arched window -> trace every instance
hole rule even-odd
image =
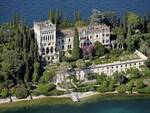
[[[44,56],[45,52],[45,49],[43,47],[42,49],[42,53]]]
[[[53,47],[51,47],[50,50],[51,53],[53,53]]]
[[[47,46],[46,50],[46,54],[50,53],[49,52],[49,48]]]

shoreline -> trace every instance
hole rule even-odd
[[[110,96],[114,97],[118,96],[121,97],[128,96],[132,97],[137,96],[146,96],[150,97],[150,94],[140,94],[136,92],[134,92],[131,94],[126,93],[124,94],[120,94],[115,91],[116,92],[108,92],[102,93],[90,91],[89,92],[79,93],[81,92],[76,93],[78,92],[74,93],[79,95],[78,96],[77,99],[80,101],[74,101],[72,96],[71,98],[71,94],[67,94],[56,96],[48,96],[42,95],[36,96],[32,96],[32,98],[31,100],[29,95],[27,98],[23,99],[18,99],[15,97],[10,97],[12,98],[12,102],[10,102],[10,98],[0,99],[0,105],[7,104],[15,103],[17,102],[30,101],[37,100],[45,98],[52,98],[56,99],[63,98],[68,98],[73,101],[71,102],[73,103],[81,101],[79,100],[83,101],[81,100],[86,100],[88,98],[95,97],[93,96],[101,97],[99,96],[103,97],[101,96],[105,97]]]
[[[150,99],[150,94],[140,94],[135,92],[131,94],[126,93],[122,94],[120,94],[116,92],[109,92],[103,93],[88,91],[90,92],[78,93],[79,94],[80,94],[79,100],[81,100],[82,101],[83,99],[83,101],[93,97],[99,97],[97,98],[105,97],[110,97],[115,98],[119,97],[117,98],[122,97],[149,97]],[[0,100],[0,105],[7,104],[13,104],[17,102],[21,102],[30,101],[39,100],[47,98],[58,99],[65,99],[67,98],[71,100],[73,104],[74,103],[75,103],[71,97],[71,94],[63,94],[65,95],[55,96],[48,96],[42,95],[36,96],[32,96],[32,99],[30,99],[29,95],[27,98],[23,99],[17,99],[16,97],[12,97],[12,101],[13,100],[11,103],[9,98],[1,99]],[[103,99],[105,100],[107,98]],[[77,101],[79,102],[81,101],[79,101]]]
[[[65,96],[58,97],[54,96],[46,96],[38,98],[31,100],[26,100],[18,101],[10,103],[6,103],[0,104],[0,112],[8,111],[13,109],[24,108],[28,107],[28,108],[36,106],[52,105],[62,105],[66,104],[71,105],[80,105],[93,102],[101,101],[105,101],[120,100],[127,100],[131,99],[129,100],[139,99],[137,100],[142,99],[150,99],[150,94],[124,94],[108,93],[98,93],[96,94],[92,94],[81,98],[79,102],[74,102],[69,98]]]
[[[36,96],[32,96],[32,100],[30,98],[29,95],[27,98],[23,99],[18,99],[15,97],[10,97],[12,98],[12,102],[10,102],[10,98],[0,99],[0,106],[1,104],[10,103],[10,104],[13,103],[23,101],[28,101],[29,100],[30,101],[31,100],[31,101],[34,100],[45,98],[49,97],[52,98],[71,98],[71,94],[63,94],[65,95],[55,96],[48,96],[42,95]],[[81,94],[80,95],[79,99],[85,98],[91,96],[99,94],[97,93],[99,92],[95,92],[89,91],[90,92],[79,93],[77,94]]]

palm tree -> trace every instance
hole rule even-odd
[[[117,48],[122,48],[123,50],[124,46],[124,43],[125,45],[126,41],[123,36],[119,36],[121,37],[118,37],[115,43],[117,44]]]

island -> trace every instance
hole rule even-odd
[[[92,95],[123,95],[135,96],[140,95],[146,95],[150,96],[150,58],[149,60],[150,52],[150,20],[148,16],[140,16],[132,12],[126,12],[122,18],[116,16],[114,12],[104,12],[96,10],[92,10],[91,16],[86,20],[82,19],[79,10],[75,11],[75,21],[70,21],[65,18],[61,11],[57,10],[50,10],[48,14],[49,19],[36,22],[34,20],[32,28],[25,24],[18,14],[15,14],[13,19],[9,22],[0,25],[0,104],[22,101],[26,102],[26,100],[35,101],[35,99],[44,99],[49,97],[57,99],[71,98],[75,102],[82,100],[82,98],[91,96]]]

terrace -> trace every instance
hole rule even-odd
[[[91,61],[93,65],[104,64],[111,63],[119,61],[124,61],[133,60],[140,59],[140,58],[137,54],[133,53],[130,53],[126,51],[125,51],[120,54],[110,54],[112,53],[107,54],[104,56],[103,57],[95,58],[92,60]]]

